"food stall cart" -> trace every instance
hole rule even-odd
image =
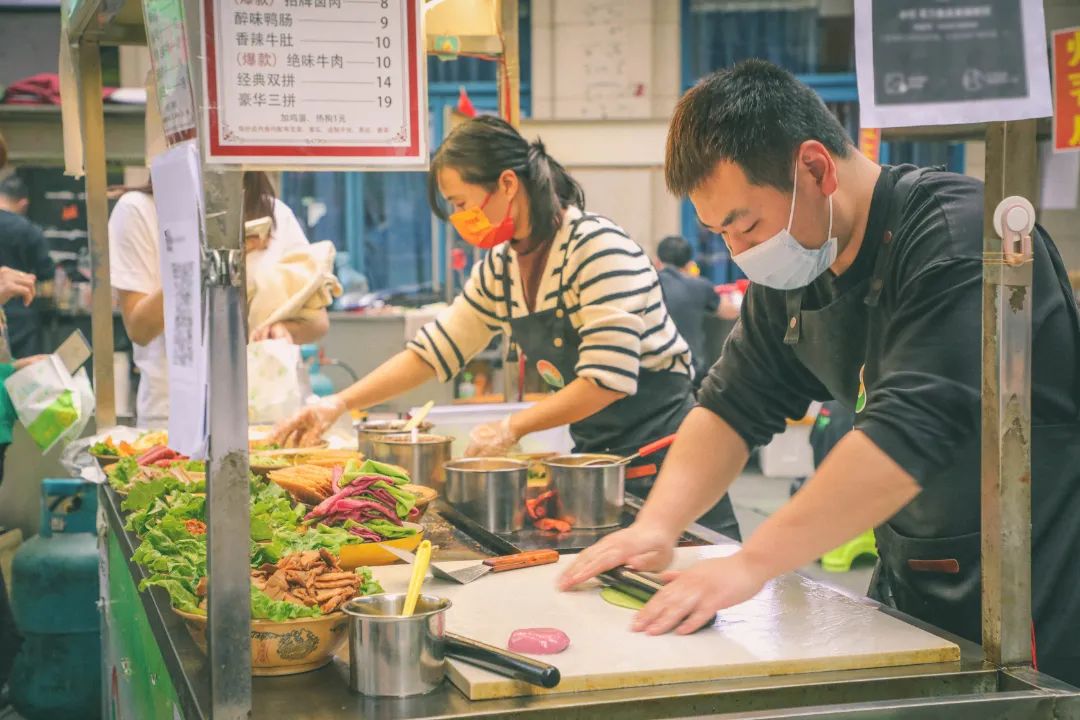
[[[136,589],[146,571],[131,559],[139,540],[126,530],[120,499],[108,485],[101,488],[104,655],[103,678],[107,708],[122,717],[245,718],[345,718],[595,717],[613,714],[630,718],[693,716],[751,717],[952,718],[1080,718],[1080,693],[1025,666],[1029,655],[1029,560],[1024,543],[1009,546],[1003,538],[1024,536],[1031,515],[1017,473],[1027,467],[1027,446],[999,445],[998,394],[1021,397],[1030,388],[1010,385],[997,372],[1000,354],[1024,343],[1023,326],[1005,328],[998,348],[997,298],[1004,287],[1024,280],[987,272],[985,466],[1004,470],[986,473],[984,562],[988,572],[985,650],[862,600],[847,599],[790,575],[765,597],[773,611],[745,621],[752,639],[745,648],[797,645],[816,653],[823,627],[793,636],[773,629],[780,616],[799,618],[823,600],[829,632],[849,637],[860,628],[845,628],[846,612],[918,637],[941,653],[913,662],[843,662],[834,669],[812,663],[776,674],[761,668],[749,673],[659,675],[655,681],[587,691],[587,679],[579,692],[473,699],[448,682],[429,695],[398,700],[369,698],[349,692],[347,659],[301,675],[252,678],[250,648],[248,476],[245,360],[239,173],[230,167],[200,163],[206,218],[204,291],[208,308],[207,341],[215,359],[210,369],[208,490],[209,654],[200,653],[162,588]],[[81,0],[71,5],[67,22],[81,88],[81,113],[94,274],[94,347],[103,349],[95,368],[110,368],[111,327],[99,48],[101,44],[144,42],[139,0]],[[988,209],[996,196],[1027,191],[1032,181],[1033,129],[1028,123],[1003,123],[989,128],[990,165],[997,169],[987,186]],[[442,551],[440,559],[473,559],[517,548],[506,539],[469,531],[467,524],[446,523],[454,511],[444,508],[424,521]],[[198,0],[185,0],[181,7],[187,57],[201,61],[204,9]],[[111,375],[96,372],[99,428],[114,423]],[[620,648],[590,646],[597,673],[616,663]],[[684,540],[689,546],[714,543],[723,551],[724,538],[694,526]],[[484,610],[463,601],[455,611],[475,626]],[[678,637],[656,638],[658,654],[679,654]],[[502,4],[504,34],[513,38],[514,2]],[[200,72],[190,75],[201,114],[204,97]],[[988,232],[988,252],[1000,254],[1000,246]],[[400,571],[387,568],[384,583],[392,585]],[[555,595],[549,581],[534,590]],[[513,599],[499,612],[514,613]],[[861,639],[878,640],[871,631]]]

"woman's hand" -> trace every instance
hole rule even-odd
[[[46,354],[41,354],[17,359],[14,361],[13,366],[16,371],[20,370],[46,359],[50,356]]]
[[[32,274],[23,272],[3,265],[0,269],[0,304],[6,303],[14,297],[22,297],[24,306],[29,306],[35,296],[35,283],[36,277]]]
[[[520,439],[511,426],[511,416],[508,416],[498,423],[489,423],[477,426],[470,434],[470,443],[464,454],[468,457],[491,457],[504,456]]]
[[[331,395],[310,406],[304,408],[292,417],[278,424],[270,438],[271,442],[287,447],[307,447],[320,442],[324,433],[347,409],[346,403],[338,395]]]
[[[260,327],[250,334],[250,342],[255,342],[270,339],[281,339],[293,343],[293,337],[291,333],[284,323],[279,322]]]

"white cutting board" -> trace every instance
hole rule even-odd
[[[722,612],[715,626],[690,636],[649,636],[629,631],[634,612],[612,606],[599,597],[600,586],[591,583],[573,592],[559,593],[554,580],[573,557],[563,556],[560,563],[489,575],[463,586],[432,578],[425,583],[424,593],[447,597],[454,603],[447,616],[447,630],[505,649],[511,631],[531,627],[555,627],[567,633],[572,643],[564,653],[537,657],[560,668],[562,680],[557,689],[543,690],[451,659],[448,669],[449,679],[472,700],[733,678],[958,661],[959,646],[801,576],[790,573],[770,583],[755,599]],[[386,592],[405,592],[410,568],[399,565],[373,568]],[[737,545],[678,549],[675,567],[687,567],[697,559],[734,553]],[[448,562],[439,565],[451,570],[476,563]]]

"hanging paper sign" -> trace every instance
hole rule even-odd
[[[421,33],[422,0],[204,0],[206,94],[207,162],[285,166],[367,166],[423,168],[427,165],[425,59]]]
[[[154,74],[155,87],[158,109],[167,143],[171,146],[183,141],[193,139],[196,133],[196,116],[191,79],[182,0],[144,0],[144,15],[147,38]]]
[[[1004,121],[1046,117],[1051,113],[1049,73],[1042,2],[1023,0],[957,0],[943,3],[926,0],[855,0],[856,63],[861,123],[871,127],[886,128]]]

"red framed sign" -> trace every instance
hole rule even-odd
[[[1054,97],[1053,136],[1053,148],[1055,152],[1080,151],[1080,26],[1069,29],[1054,31],[1052,35],[1052,53]]]
[[[203,0],[206,100],[204,118],[207,163],[280,166],[427,167],[427,101],[424,46],[421,35],[422,0]]]

